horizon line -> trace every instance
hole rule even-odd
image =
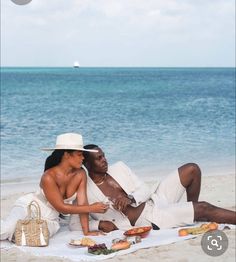
[[[236,66],[81,66],[77,68],[75,68],[72,66],[0,66],[0,68],[73,68],[79,70],[77,69],[86,68],[236,68]]]

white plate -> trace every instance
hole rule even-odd
[[[80,244],[77,244],[73,242],[69,242],[68,245],[73,247],[77,247],[84,248],[82,247],[86,248],[88,246],[84,246]]]

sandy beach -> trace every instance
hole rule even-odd
[[[135,261],[139,262],[150,261],[179,261],[183,262],[188,261],[235,261],[235,238],[235,230],[224,230],[229,240],[229,247],[223,255],[216,257],[212,257],[205,254],[201,248],[201,236],[197,236],[196,238],[158,247],[142,249],[130,254],[105,260],[115,262],[124,261]],[[234,173],[229,175],[215,176],[202,176],[202,186],[199,200],[207,201],[215,205],[235,210],[236,209],[235,202],[235,177]],[[34,191],[37,187],[37,183],[21,183],[19,184],[9,184],[1,185],[1,218],[5,218],[14,202],[19,196],[25,193]],[[17,262],[30,261],[34,262],[43,261],[61,261],[65,262],[70,260],[57,257],[39,257],[25,253],[16,248],[12,248],[10,249],[1,249],[1,261],[19,261]]]
[[[0,262],[94,262],[147,262],[196,262],[236,262],[236,225],[219,224],[217,232],[225,237],[221,239],[226,248],[221,255],[205,253],[208,246],[203,240],[208,234],[201,228],[198,232],[183,230],[186,236],[180,236],[180,228],[163,228],[174,224],[186,227],[199,227],[206,222],[194,222],[193,215],[195,207],[195,219],[213,219],[234,222],[233,212],[220,212],[215,206],[236,212],[236,179],[235,142],[235,111],[236,107],[235,92],[235,14],[236,0],[203,1],[155,0],[143,1],[139,0],[87,1],[7,0],[1,2],[1,79],[0,134],[1,138],[0,199],[0,230],[3,239],[10,236],[19,218],[28,218],[20,207],[10,211],[17,199],[30,193],[39,192],[27,196],[22,202],[29,204],[33,199],[41,205],[41,218],[48,220],[48,227],[51,234],[48,245],[44,228],[40,227],[40,244],[44,247],[31,247],[24,245],[24,232],[27,240],[27,232],[23,226],[20,230],[22,247],[6,240],[0,241]],[[182,166],[185,174],[191,172],[191,182],[186,180],[190,194],[188,199],[194,199],[200,181],[192,177],[199,174],[195,162],[200,168],[202,177],[199,201],[204,201],[212,205],[196,205],[188,204],[163,210],[166,202],[180,197],[181,188],[176,187],[175,179],[161,188],[171,194],[162,195],[161,190],[152,195],[146,192],[145,183],[149,192],[164,178]],[[108,233],[89,236],[106,254],[98,254],[81,241],[85,237],[81,228],[75,220],[73,232],[69,214],[64,216],[59,214],[87,211],[100,212],[98,219],[104,222],[99,224],[102,230],[118,228]],[[112,249],[113,243],[126,237],[127,232],[136,222],[136,226],[149,226],[147,234],[139,242],[134,238],[127,244],[128,248],[117,251]],[[77,173],[77,169],[85,163],[93,181],[87,180],[92,186],[87,190],[89,202],[101,201],[108,206],[96,204],[89,208],[67,206],[75,199],[79,203],[84,203],[84,176]],[[96,149],[96,144],[102,151],[86,159],[86,148]],[[45,190],[40,191],[39,185],[41,177],[45,172]],[[97,230],[98,221],[91,221],[89,231]],[[127,206],[128,200],[139,205],[137,209]],[[33,217],[39,213],[24,208]],[[162,229],[154,230],[151,221]],[[116,165],[120,160],[129,167]],[[83,231],[88,230],[82,219]],[[124,191],[129,199],[122,199]],[[106,171],[105,157],[109,167]],[[143,181],[136,180],[132,173]],[[181,200],[186,201],[186,193]],[[77,195],[75,190],[82,190]]]

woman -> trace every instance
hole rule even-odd
[[[60,227],[59,224],[59,214],[79,214],[84,235],[98,235],[99,231],[89,231],[88,217],[88,213],[103,213],[107,211],[108,206],[102,203],[95,203],[88,205],[86,190],[86,177],[85,173],[81,167],[83,159],[84,159],[82,151],[95,151],[93,150],[88,150],[83,148],[83,140],[81,134],[71,133],[65,133],[57,137],[55,148],[45,148],[42,150],[53,151],[51,155],[46,159],[45,166],[45,171],[41,178],[39,191],[35,193],[30,193],[23,196],[16,201],[8,217],[3,221],[1,221],[1,240],[7,239],[12,240],[16,224],[19,219],[25,219],[27,216],[27,206],[32,200],[36,200],[40,206],[41,210],[42,219],[47,220],[50,236],[54,235]],[[78,204],[73,206],[72,201],[76,199]]]

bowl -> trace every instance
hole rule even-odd
[[[124,232],[124,235],[128,237],[135,236],[140,236],[142,238],[148,237],[146,236],[151,232],[149,231],[153,228],[150,226],[146,226],[144,227],[139,227],[130,229]]]

